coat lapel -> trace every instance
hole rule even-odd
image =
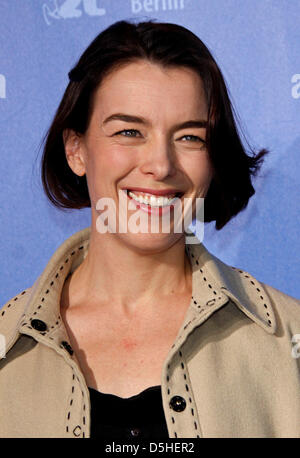
[[[274,312],[269,298],[262,284],[247,272],[227,265],[214,256],[194,237],[194,243],[186,244],[186,252],[191,262],[193,291],[192,298],[183,323],[179,331],[174,347],[178,348],[192,330],[230,300],[244,313],[267,332],[273,334],[276,330],[276,324]],[[90,226],[69,237],[55,252],[42,273],[21,301],[18,309],[19,319],[16,326],[12,326],[2,330],[11,347],[21,333],[29,333],[34,336],[47,336],[60,325],[60,340],[69,340],[65,328],[61,326],[60,307],[60,298],[62,289],[67,276],[79,266],[88,252],[90,232]],[[47,327],[47,331],[40,331],[32,330],[31,322],[35,319],[43,321]],[[14,302],[14,297],[10,302]]]

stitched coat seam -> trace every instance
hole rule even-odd
[[[189,393],[188,398],[189,403],[189,407],[191,410],[191,415],[195,418],[198,413],[198,412],[196,404],[194,400],[194,395],[190,378],[187,365],[181,350],[179,350],[178,355],[179,353],[180,361],[180,366],[183,372],[183,376],[185,385],[186,392]],[[195,438],[199,438],[201,437],[198,433],[198,429],[202,436],[202,432],[199,417],[197,422],[197,419],[194,420],[194,428],[197,433]]]

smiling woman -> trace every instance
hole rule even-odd
[[[185,68],[174,68],[164,69],[163,66],[143,60],[125,64],[109,74],[95,92],[89,125],[85,133],[79,133],[72,129],[66,129],[64,133],[65,147],[68,164],[75,174],[86,177],[89,188],[89,196],[92,213],[92,226],[96,226],[98,200],[104,197],[118,203],[118,194],[120,190],[128,190],[128,197],[139,204],[140,210],[152,215],[163,215],[169,208],[156,207],[170,207],[171,201],[162,202],[162,197],[172,199],[176,196],[192,200],[205,196],[212,177],[212,166],[205,143],[207,104],[201,80],[195,72]],[[129,231],[120,236],[125,243],[142,251],[160,249],[173,245],[175,241],[183,240],[180,232],[171,236],[170,231],[154,234],[151,230],[152,221],[147,219],[140,225],[141,233]],[[116,233],[120,234],[119,224],[124,225],[124,220],[117,214],[117,224]],[[128,220],[132,212],[137,213],[134,205],[128,213]],[[120,108],[126,109],[126,114],[119,113]],[[184,121],[178,124],[178,117]],[[182,89],[178,93],[178,83]],[[164,104],[157,103],[163,99]]]
[[[41,174],[46,196],[59,208],[91,208],[91,226],[68,238],[55,253],[34,285],[8,302],[1,313],[0,330],[7,342],[6,355],[0,366],[1,402],[0,437],[19,437],[191,438],[208,437],[300,437],[299,365],[290,345],[300,328],[299,302],[252,277],[249,273],[226,265],[208,252],[196,236],[188,237],[184,229],[176,230],[190,208],[192,218],[198,218],[197,199],[205,200],[204,222],[214,221],[218,230],[245,208],[254,191],[251,178],[259,168],[267,151],[246,151],[239,136],[223,77],[213,57],[199,38],[182,26],[167,23],[119,21],[100,33],[85,51],[69,74],[70,81],[45,139]],[[104,209],[109,204],[115,209],[116,224],[106,220]],[[107,223],[105,232],[99,231],[99,220]]]

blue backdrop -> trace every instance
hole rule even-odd
[[[211,252],[226,262],[250,272],[259,279],[293,296],[300,297],[298,260],[300,244],[299,235],[299,163],[300,135],[299,122],[300,98],[300,0],[0,0],[0,113],[1,131],[0,140],[1,162],[1,271],[0,306],[14,295],[31,286],[43,269],[56,248],[69,236],[90,224],[90,209],[61,212],[50,205],[43,193],[39,175],[40,154],[39,147],[42,138],[48,128],[68,81],[67,73],[85,48],[98,33],[117,20],[134,18],[139,20],[156,19],[163,22],[174,22],[189,28],[205,42],[221,67],[233,100],[249,140],[257,148],[268,147],[271,151],[261,172],[254,182],[256,193],[245,210],[220,231],[215,231],[213,223],[205,226],[204,244]]]

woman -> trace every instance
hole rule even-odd
[[[184,230],[173,230],[186,214],[175,213],[187,198],[194,217],[196,200],[205,198],[204,221],[215,221],[218,230],[244,208],[254,192],[250,177],[258,170],[266,150],[248,156],[239,138],[223,78],[210,52],[194,34],[181,26],[150,21],[136,24],[121,20],[100,33],[83,54],[69,75],[70,81],[47,135],[42,162],[42,178],[45,191],[52,203],[61,208],[91,208],[91,226],[67,239],[55,253],[34,285],[8,302],[1,311],[0,331],[6,339],[6,356],[1,362],[0,374],[2,413],[0,423],[0,437],[135,437],[139,438],[178,437],[300,437],[299,361],[290,341],[300,330],[299,302],[271,287],[261,283],[249,274],[226,265],[210,254],[194,236],[187,238]],[[174,216],[167,231],[152,231],[148,216],[160,224],[167,213]],[[105,212],[105,204],[112,204],[117,224]],[[140,231],[135,230],[136,217],[140,218]],[[132,229],[121,230],[130,220]]]

